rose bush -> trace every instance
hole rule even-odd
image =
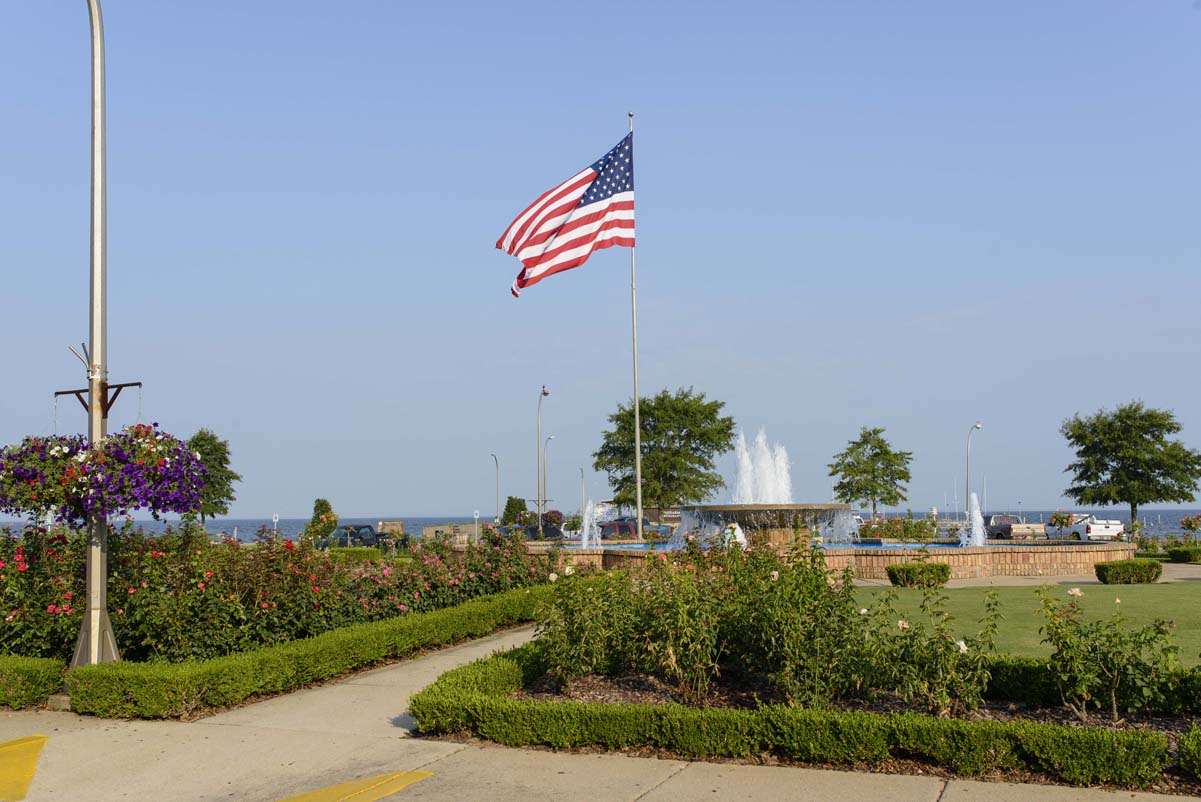
[[[460,553],[437,541],[414,549],[411,559],[344,563],[311,546],[268,536],[252,547],[230,540],[211,544],[199,530],[187,527],[154,538],[128,523],[123,529],[109,529],[109,613],[123,658],[136,661],[208,658],[312,635],[346,625],[446,607],[474,597],[546,581],[551,565],[549,557],[530,555],[521,542],[494,535]],[[6,532],[0,543],[0,653],[69,658],[82,620],[85,533],[63,527],[49,531],[31,526],[19,536]]]

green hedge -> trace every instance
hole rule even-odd
[[[1146,786],[1159,779],[1169,762],[1167,737],[1160,733],[1034,723],[946,719],[911,713],[836,712],[770,706],[752,710],[694,709],[672,704],[597,704],[516,700],[505,697],[541,670],[535,647],[529,645],[449,672],[410,700],[410,709],[423,731],[441,733],[472,731],[489,740],[512,746],[542,745],[559,748],[597,746],[611,749],[644,746],[666,749],[690,757],[744,757],[768,751],[806,763],[877,764],[894,757],[929,760],[965,775],[1008,769],[1031,769],[1071,784],[1111,783]]]
[[[328,550],[331,556],[343,562],[357,562],[376,561],[380,560],[385,556],[380,549],[370,546],[352,546],[350,547],[333,547]]]
[[[1137,584],[1154,583],[1160,578],[1163,568],[1162,562],[1154,559],[1129,559],[1095,563],[1096,577],[1104,584]]]
[[[1179,761],[1182,768],[1194,776],[1201,778],[1201,730],[1194,724],[1188,733],[1180,737],[1178,742],[1179,754]]]
[[[1178,563],[1185,563],[1201,561],[1201,546],[1181,546],[1167,549],[1168,557],[1171,562]]]
[[[903,587],[939,587],[946,584],[950,577],[950,565],[946,563],[909,562],[888,565],[885,569],[892,585]]]
[[[66,667],[61,661],[55,659],[12,656],[0,656],[0,707],[21,709],[45,704],[49,696],[61,690],[63,686],[63,678]]]
[[[549,586],[537,586],[473,600],[453,607],[337,629],[310,638],[209,660],[178,663],[113,663],[76,668],[67,674],[67,687],[72,711],[112,718],[180,718],[207,708],[233,706],[252,696],[287,692],[389,659],[406,656],[418,650],[491,633],[499,627],[533,620],[535,609],[548,596]]]

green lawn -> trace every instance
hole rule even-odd
[[[1080,604],[1088,616],[1107,617],[1117,608],[1131,626],[1146,624],[1157,618],[1173,620],[1182,663],[1187,666],[1199,665],[1201,659],[1201,582],[1173,582],[1153,585],[1084,585]],[[984,599],[989,590],[995,590],[1000,598],[1002,615],[996,643],[998,651],[1018,655],[1039,656],[1049,654],[1049,648],[1041,643],[1040,627],[1043,623],[1036,587],[947,588],[947,609],[957,620],[963,634],[975,632],[984,613]],[[897,611],[903,616],[912,619],[920,617],[921,590],[898,589]],[[870,605],[887,589],[861,588],[856,592],[863,605]],[[1051,586],[1055,598],[1066,600],[1068,586]],[[1114,598],[1121,598],[1121,605],[1115,605]]]

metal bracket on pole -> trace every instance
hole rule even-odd
[[[103,397],[101,401],[102,418],[107,418],[111,408],[115,403],[122,390],[128,387],[143,387],[142,382],[131,382],[115,384],[110,384],[106,382],[101,382],[101,390]],[[59,391],[54,393],[55,397],[70,395],[74,396],[81,404],[86,412],[90,412],[90,407],[84,396],[90,392],[89,388]],[[110,397],[109,390],[115,390]]]

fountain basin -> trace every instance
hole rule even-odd
[[[747,504],[700,505],[681,507],[682,523],[678,531],[682,534],[696,528],[711,534],[736,524],[745,534],[750,543],[782,548],[790,546],[798,535],[804,538],[820,535],[824,541],[850,542],[854,533],[851,523],[851,506],[847,504],[783,504],[751,503]]]
[[[950,544],[931,545],[925,553],[919,544],[824,544],[823,555],[828,569],[838,572],[851,567],[857,580],[878,580],[887,582],[886,565],[921,560],[950,564],[952,579],[983,579],[991,577],[1032,577],[1093,576],[1095,563],[1132,558],[1135,548],[1133,544],[1121,542],[1079,542],[1034,544],[1000,540],[997,545],[961,546]],[[594,548],[568,548],[561,551],[564,559],[579,567],[588,566],[599,569],[632,568],[675,549],[671,545],[629,544]],[[540,546],[528,543],[530,550],[542,550]]]

